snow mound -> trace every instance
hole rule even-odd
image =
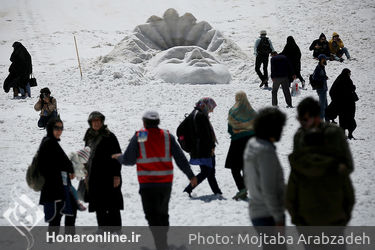
[[[133,34],[127,36],[115,46],[113,50],[108,54],[100,58],[95,62],[98,64],[107,64],[128,63],[141,65],[145,67],[150,67],[148,77],[153,78],[161,79],[167,82],[176,83],[185,83],[202,84],[207,83],[218,84],[229,83],[231,79],[231,75],[230,71],[236,72],[238,69],[238,65],[243,65],[248,58],[244,52],[232,41],[224,37],[220,32],[216,30],[206,21],[197,22],[195,17],[190,13],[179,16],[176,10],[171,8],[164,12],[163,18],[154,15],[149,18],[146,23],[135,27]],[[192,53],[195,58],[195,60],[189,59]],[[152,61],[150,65],[147,64]]]

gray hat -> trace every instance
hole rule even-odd
[[[97,111],[94,111],[90,113],[88,120],[89,125],[91,126],[91,121],[95,119],[100,119],[104,124],[105,119],[105,116],[101,113]]]
[[[148,111],[144,113],[142,117],[143,119],[154,120],[160,120],[160,118],[158,112],[154,111]]]
[[[267,34],[266,30],[261,30],[260,33],[260,35],[267,35]]]

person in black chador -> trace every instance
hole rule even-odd
[[[342,72],[336,79],[333,84],[329,92],[332,102],[329,106],[333,106],[336,111],[339,118],[339,126],[345,130],[348,129],[348,139],[354,139],[353,134],[352,134],[355,129],[357,125],[355,119],[355,113],[356,107],[355,103],[357,100],[354,95],[356,87],[350,77],[351,73],[349,69],[345,68]]]
[[[32,74],[32,60],[30,55],[24,46],[19,42],[14,42],[12,46],[15,49],[11,55],[10,60],[12,62],[9,68],[9,74],[5,81],[3,87],[5,92],[8,93],[11,87],[13,90],[14,98],[18,98],[19,91],[24,99],[26,96],[31,97],[30,84],[29,85],[30,74]]]
[[[69,191],[71,184],[70,179],[74,178],[74,171],[71,162],[59,144],[60,139],[63,129],[63,122],[58,118],[52,118],[47,125],[47,134],[43,139],[39,148],[38,155],[38,166],[45,181],[41,191],[39,204],[44,205],[45,221],[49,223],[49,230],[58,233],[61,219],[64,214],[65,216],[65,226],[70,226],[65,229],[65,233],[74,233],[74,227],[76,218],[77,208],[74,198]]]
[[[327,58],[330,58],[330,53],[329,44],[324,33],[320,33],[322,34],[319,37],[319,39],[314,40],[310,46],[309,50],[312,51],[313,51],[313,56],[316,60],[317,59],[320,54],[324,54]]]
[[[286,45],[285,46],[283,50],[280,54],[284,55],[287,57],[291,64],[293,69],[296,76],[301,82],[303,89],[305,86],[305,81],[301,75],[301,53],[300,49],[292,36],[288,36]]]

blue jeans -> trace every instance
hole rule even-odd
[[[319,97],[320,113],[320,115],[321,119],[325,119],[325,111],[328,105],[327,100],[327,89],[325,88],[321,88],[323,89],[318,89],[316,90]]]
[[[346,58],[349,59],[350,59],[350,55],[348,49],[345,47],[343,47],[338,53],[333,55],[334,60],[339,61],[342,55],[345,54]]]
[[[45,128],[47,125],[48,121],[52,118],[53,118],[57,117],[57,113],[58,112],[54,111],[48,116],[41,116],[38,122],[38,127],[43,128]]]
[[[31,96],[31,88],[29,83],[28,82],[25,89],[21,88],[19,88],[20,92],[22,96],[25,96],[25,91],[26,89],[26,93],[30,98]]]

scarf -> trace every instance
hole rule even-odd
[[[236,97],[235,98],[236,102],[233,107],[229,110],[228,118],[228,122],[229,124],[232,128],[234,133],[239,133],[241,132],[253,130],[253,127],[254,119],[257,113],[256,112],[251,106],[248,100],[245,92],[241,91],[236,93]]]

